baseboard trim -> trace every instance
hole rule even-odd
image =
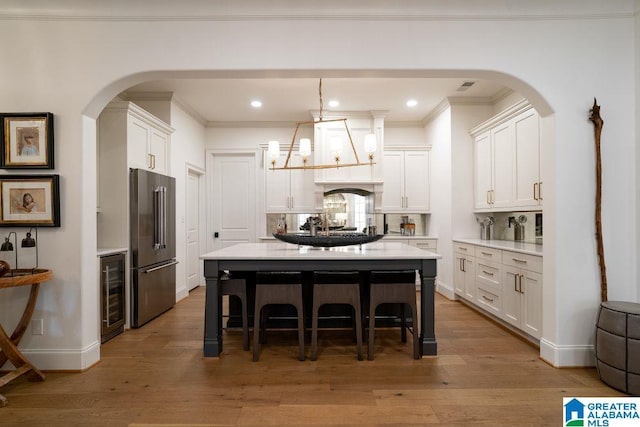
[[[595,367],[594,345],[557,345],[543,338],[540,341],[540,357],[546,362],[555,367],[560,368],[583,367]]]
[[[97,341],[80,350],[64,349],[21,349],[22,354],[37,368],[42,371],[83,371],[88,369],[96,364],[100,361],[100,342]],[[8,361],[2,368],[5,370],[11,370],[16,369]]]
[[[442,295],[451,300],[455,300],[457,299],[453,288],[448,286],[447,286],[438,280],[436,278],[436,292],[440,293]]]

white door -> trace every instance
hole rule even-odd
[[[209,204],[212,217],[210,238],[213,239],[211,247],[215,250],[238,243],[256,241],[256,163],[254,154],[214,154],[211,163],[211,196]]]
[[[201,204],[200,181],[203,175],[194,170],[190,170],[187,177],[186,206],[186,280],[188,290],[191,290],[203,283],[203,274],[201,266],[201,262],[199,258],[201,254],[200,245],[201,213]]]

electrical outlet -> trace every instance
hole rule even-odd
[[[32,335],[44,335],[44,330],[43,319],[33,319],[31,323]]]

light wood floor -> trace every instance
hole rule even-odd
[[[0,426],[147,426],[151,425],[262,426],[418,426],[437,424],[449,426],[473,424],[498,425],[562,425],[562,398],[569,396],[618,396],[622,395],[600,382],[594,369],[555,369],[538,359],[538,350],[463,305],[438,295],[436,301],[436,335],[440,349],[437,358],[411,359],[411,338],[405,346],[399,342],[399,331],[393,330],[376,333],[376,360],[358,362],[349,332],[325,331],[320,333],[320,352],[317,362],[297,360],[296,332],[272,332],[257,364],[251,361],[251,353],[242,351],[241,332],[225,332],[225,355],[219,359],[202,357],[204,288],[198,288],[172,310],[138,330],[127,331],[102,346],[102,361],[85,373],[49,373],[45,382],[31,382],[22,378],[0,389],[10,403],[0,410]]]

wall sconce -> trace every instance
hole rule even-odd
[[[37,227],[32,227],[26,234],[25,238],[22,239],[21,244],[21,248],[23,248],[23,253],[29,255],[29,259],[33,258],[35,253],[35,263],[27,263],[34,266],[27,269],[35,270],[38,266],[38,257],[37,234]],[[32,232],[35,228],[35,238],[32,237]]]
[[[365,150],[368,154],[370,164],[373,165],[374,155],[376,151],[376,138],[375,134],[368,134],[365,136],[365,140],[364,144]]]
[[[17,249],[14,249],[14,244],[10,240],[12,234],[14,237],[14,242],[17,247],[17,237],[16,233],[12,231],[6,236],[4,241],[0,247],[0,260],[7,262],[12,270],[17,269],[18,262],[17,255]]]

